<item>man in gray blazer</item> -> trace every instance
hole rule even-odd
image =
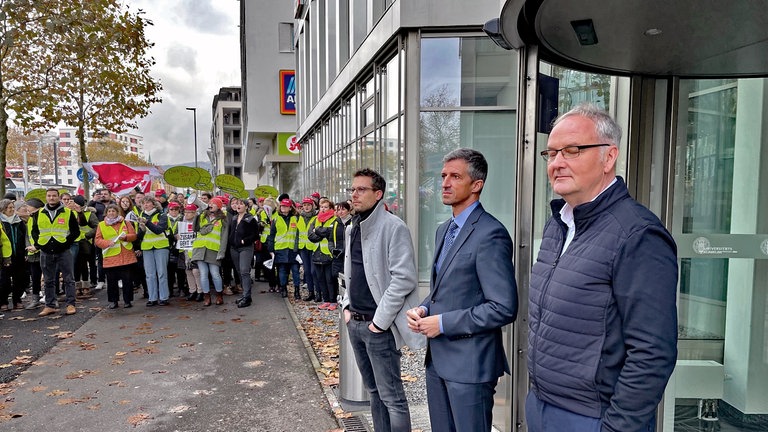
[[[502,340],[501,328],[515,320],[517,312],[517,292],[512,256],[512,241],[506,228],[496,219],[484,210],[478,200],[488,172],[487,162],[480,152],[469,149],[458,149],[444,156],[442,173],[442,202],[452,207],[453,217],[438,227],[430,293],[418,307],[406,311],[410,330],[426,335],[429,343],[426,358],[426,383],[431,426],[433,431],[491,431],[493,397],[498,378],[509,371]]]
[[[401,348],[404,344],[413,349],[422,348],[426,342],[424,336],[408,331],[405,311],[418,305],[417,276],[413,244],[409,230],[402,220],[386,211],[382,199],[387,185],[381,174],[369,169],[364,169],[355,173],[350,191],[356,215],[346,231],[344,274],[347,289],[341,303],[351,343],[364,384],[371,397],[371,412],[375,432],[411,431],[410,413],[401,378]]]

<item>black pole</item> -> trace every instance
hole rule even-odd
[[[58,138],[54,138],[53,142],[53,146],[54,168],[54,182],[58,187],[59,182],[58,171],[58,155],[57,146]]]
[[[193,116],[194,138],[194,148],[195,168],[199,167],[198,166],[197,145],[197,139],[196,118],[196,108],[192,107],[193,108],[187,108],[185,109],[190,110],[193,112]]]

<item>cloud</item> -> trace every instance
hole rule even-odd
[[[191,74],[195,74],[197,71],[196,51],[193,47],[175,44],[169,48],[168,47],[166,61],[168,66],[180,68]]]
[[[213,7],[213,0],[195,0],[193,1],[184,1],[177,3],[178,7],[174,8],[179,16],[187,26],[200,32],[210,34],[219,34],[223,32],[227,32],[234,24],[227,15]],[[223,0],[216,0],[220,2]]]
[[[132,132],[144,138],[145,153],[151,156],[154,164],[178,164],[194,162],[194,152],[193,113],[184,108],[197,107],[198,162],[208,161],[206,152],[210,146],[211,106],[213,98],[221,87],[240,85],[240,54],[238,26],[239,20],[239,2],[218,0],[128,0],[128,4],[133,11],[139,8],[145,11],[145,17],[155,23],[146,30],[148,41],[155,43],[150,53],[157,62],[150,73],[162,82],[163,90],[160,95],[164,102],[151,106],[151,112],[146,118],[138,120],[139,128]]]

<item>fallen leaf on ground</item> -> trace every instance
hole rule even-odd
[[[189,406],[181,405],[179,406],[177,406],[170,409],[168,410],[170,411],[167,412],[176,414],[184,412],[190,409],[190,407]]]
[[[65,376],[66,379],[81,379],[86,376],[97,374],[99,373],[98,371],[85,369],[86,370],[79,370],[75,372],[70,373]]]
[[[245,385],[250,388],[261,388],[268,383],[265,381],[258,381],[247,379],[243,379],[238,381],[238,384],[242,384]]]
[[[39,392],[44,391],[48,388],[45,386],[35,386],[30,389],[30,391],[35,392]]]
[[[57,397],[55,396],[60,396],[69,392],[65,390],[60,390],[56,389],[58,390],[54,390],[46,394],[46,396]]]
[[[260,366],[263,364],[263,361],[257,360],[252,361],[243,363],[243,366],[248,368],[252,368]]]
[[[133,370],[128,372],[129,375],[134,375],[143,373],[143,370]]]
[[[59,405],[68,405],[84,403],[91,399],[92,399],[92,397],[86,396],[79,398],[64,398],[58,399],[56,403]]]
[[[74,332],[70,331],[65,331],[57,333],[56,333],[49,336],[55,337],[59,339],[65,339],[70,338],[74,336]]]
[[[129,417],[128,418],[128,423],[135,427],[142,423],[147,421],[148,420],[153,418],[148,415],[149,414],[140,413],[142,414],[136,414]]]
[[[15,359],[10,362],[13,365],[22,365],[31,363],[33,357],[29,356],[17,356]]]
[[[0,335],[0,338],[3,339],[10,339],[14,337],[13,335]]]

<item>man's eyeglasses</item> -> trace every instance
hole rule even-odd
[[[349,194],[353,194],[357,193],[358,194],[362,194],[368,191],[369,190],[376,190],[372,187],[364,187],[360,186],[362,187],[347,188],[346,190]]]
[[[591,148],[607,146],[611,146],[613,144],[603,143],[593,144],[579,145],[567,146],[557,150],[551,149],[543,150],[540,154],[545,161],[549,162],[555,159],[559,151],[565,159],[573,159],[577,158],[580,154],[582,150]]]

